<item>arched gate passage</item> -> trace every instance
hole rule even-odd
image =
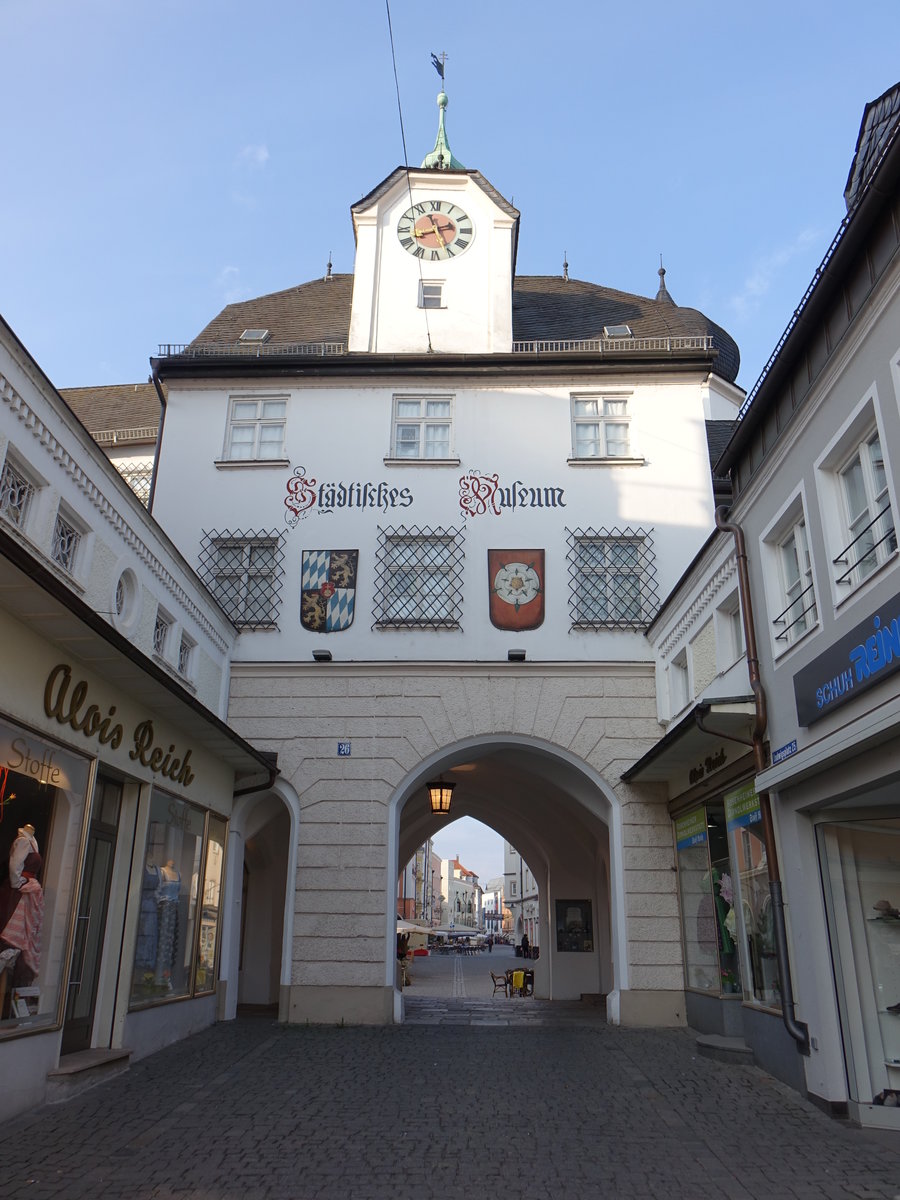
[[[390,834],[393,841],[391,888],[395,888],[399,865],[406,863],[417,847],[450,821],[468,815],[490,826],[518,849],[535,875],[541,894],[541,955],[535,966],[535,994],[546,999],[575,999],[586,993],[607,993],[612,1019],[619,1019],[621,993],[630,987],[625,919],[621,816],[618,798],[596,773],[570,753],[535,739],[508,737],[470,739],[429,758],[405,779],[392,800]],[[594,946],[590,952],[570,953],[556,950],[555,913],[557,900],[589,900],[592,907]],[[424,783],[441,772],[457,784],[449,817],[434,816],[428,808]],[[388,934],[387,969],[393,972],[394,940],[392,918]],[[402,1019],[402,994],[395,994],[395,1019]],[[388,914],[396,913],[396,895],[389,896]]]

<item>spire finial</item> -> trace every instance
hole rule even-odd
[[[448,142],[445,127],[445,113],[449,100],[443,86],[445,78],[446,52],[442,52],[440,56],[432,53],[431,60],[442,81],[442,87],[437,99],[440,114],[438,132],[434,148],[431,153],[426,156],[421,165],[424,169],[449,170],[465,170],[464,166],[453,155]]]
[[[332,280],[332,252],[330,249],[327,263],[325,281],[330,283]]]
[[[660,252],[660,266],[658,270],[659,279],[660,279],[659,289],[655,298],[658,301],[664,301],[674,305],[676,304],[667,289],[665,281],[666,271],[662,264],[662,255]]]
[[[563,275],[563,279],[567,282],[569,277],[568,273],[569,265],[567,259],[567,251],[564,250]]]

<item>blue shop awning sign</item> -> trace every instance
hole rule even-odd
[[[762,817],[759,797],[753,785],[747,784],[724,795],[726,826],[729,832],[737,828],[746,827],[761,821]]]
[[[681,815],[675,819],[676,846],[679,851],[698,845],[706,843],[708,839],[707,830],[707,821],[705,808],[701,806]]]
[[[805,667],[796,673],[793,679],[798,722],[801,726],[808,727],[819,719],[900,670],[900,596],[895,596],[871,616],[856,626]]]

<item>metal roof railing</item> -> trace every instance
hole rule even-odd
[[[512,347],[513,354],[533,354],[595,353],[602,354],[702,352],[707,354],[715,348],[714,336],[709,335],[576,339],[537,339],[514,341]],[[264,345],[218,344],[159,344],[158,351],[159,357],[177,357],[197,359],[215,357],[283,357],[287,356],[316,357],[344,356],[348,353],[346,343],[321,341],[301,343],[269,343]]]

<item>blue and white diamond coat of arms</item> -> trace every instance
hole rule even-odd
[[[336,632],[347,628],[353,623],[358,559],[358,550],[335,550],[303,551],[301,579],[301,626],[311,632],[322,633]]]

